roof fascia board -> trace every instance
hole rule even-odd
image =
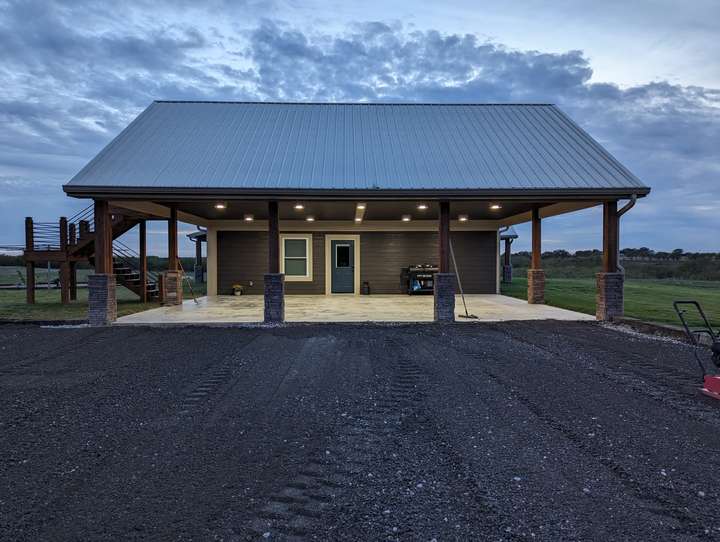
[[[651,190],[647,187],[635,187],[604,189],[520,189],[440,190],[436,189],[394,190],[292,189],[281,190],[216,188],[210,189],[121,187],[78,186],[66,185],[62,188],[68,195],[83,198],[138,200],[149,199],[156,201],[173,201],[224,198],[267,200],[291,200],[299,198],[310,200],[353,200],[359,198],[371,200],[396,200],[424,198],[432,200],[451,199],[469,199],[488,200],[493,199],[546,201],[569,200],[586,200],[590,201],[624,199],[632,196],[645,197]]]

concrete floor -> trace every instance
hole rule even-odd
[[[433,296],[382,295],[362,296],[287,295],[286,300],[286,322],[433,322]],[[118,318],[117,324],[158,324],[255,323],[263,321],[263,296],[216,296],[199,298],[197,304],[191,299],[176,307],[162,307]],[[531,305],[522,300],[500,295],[475,295],[466,295],[469,312],[478,316],[477,320],[458,318],[458,322],[528,320],[594,320],[593,316],[545,305]],[[457,295],[456,304],[456,315],[463,313],[462,299]]]

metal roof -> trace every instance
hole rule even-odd
[[[532,190],[545,189],[586,190],[620,189],[648,191],[641,182],[553,104],[376,104],[205,102],[173,102],[155,101],[70,181],[65,190],[97,188],[296,190]]]

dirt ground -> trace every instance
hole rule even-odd
[[[691,350],[683,345],[620,332],[595,323],[545,322],[465,325],[333,325],[234,329],[206,328],[55,328],[0,326],[0,540],[194,539],[217,540],[288,539],[349,540],[686,540],[719,538],[720,402],[699,395]]]

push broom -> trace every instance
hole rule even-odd
[[[456,277],[460,291],[461,297],[463,303],[465,314],[461,314],[457,315],[461,318],[472,319],[478,319],[478,316],[469,313],[467,307],[465,299],[461,281],[453,247],[452,241],[449,237],[449,244],[450,252]]]

